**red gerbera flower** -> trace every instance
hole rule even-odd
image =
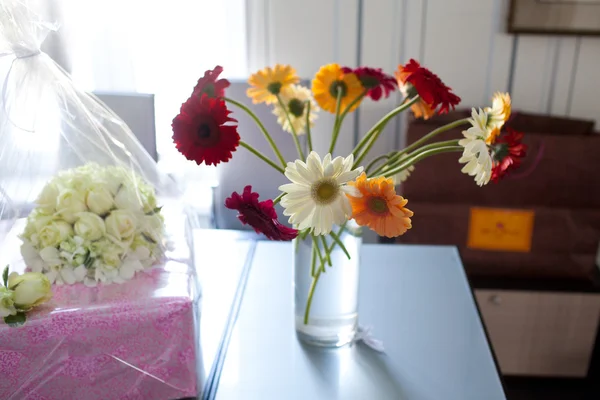
[[[259,194],[252,191],[252,187],[249,185],[244,188],[243,194],[241,195],[234,191],[231,196],[225,200],[225,207],[231,209],[238,211],[238,218],[244,225],[248,224],[258,233],[264,234],[268,239],[278,241],[289,241],[295,238],[298,234],[298,230],[284,226],[278,221],[276,212],[272,200],[258,201]]]
[[[236,125],[224,125],[229,122],[238,122],[234,119],[229,117],[230,112],[227,108],[223,100],[209,97],[206,93],[201,96],[192,96],[182,106],[180,112],[174,119],[172,124],[173,132],[173,139],[177,149],[189,160],[195,161],[199,165],[203,162],[207,165],[216,165],[220,162],[227,162],[232,156],[232,152],[236,150],[240,140]]]
[[[397,82],[395,78],[384,73],[381,68],[360,67],[353,69],[344,66],[341,70],[345,73],[354,73],[358,78],[364,89],[368,89],[367,96],[376,101],[380,99],[384,91],[386,99],[389,95],[389,94],[397,89]]]
[[[213,70],[209,70],[205,71],[204,77],[199,79],[196,86],[194,87],[193,94],[201,97],[203,94],[207,94],[210,97],[225,97],[225,89],[230,86],[230,82],[226,79],[217,79],[224,69],[220,66],[216,66]]]
[[[423,102],[434,112],[438,107],[437,114],[443,114],[449,112],[450,108],[454,109],[459,103],[462,100],[452,92],[452,89],[445,85],[438,76],[420,65],[416,60],[412,59],[405,66],[399,65],[396,75],[399,85],[403,86],[410,84],[419,95]]]
[[[492,169],[491,180],[496,183],[511,170],[519,167],[522,161],[522,158],[526,156],[527,146],[521,142],[524,135],[508,127],[506,133],[497,139],[496,143],[492,146],[494,163]]]

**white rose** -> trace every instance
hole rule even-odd
[[[109,190],[103,185],[93,185],[88,190],[86,197],[86,204],[89,209],[94,213],[100,215],[104,215],[110,211],[114,204],[113,197]]]
[[[164,222],[163,217],[159,214],[154,214],[152,215],[145,215],[143,218],[143,226],[142,231],[146,239],[151,241],[155,243],[160,243],[164,235]]]
[[[14,305],[14,293],[10,290],[4,287],[0,286],[0,319],[11,315],[15,315],[17,311]]]
[[[97,240],[101,238],[105,235],[106,231],[105,223],[102,218],[95,214],[91,212],[83,212],[77,214],[77,221],[74,225],[74,229],[76,234],[84,239],[91,241]]]
[[[81,193],[70,189],[66,189],[61,192],[58,197],[57,202],[57,213],[61,215],[66,222],[70,223],[74,223],[77,219],[76,214],[83,212],[87,210],[84,197]]]
[[[67,239],[72,236],[73,232],[72,228],[70,224],[63,221],[52,221],[40,229],[38,233],[38,239],[42,247],[53,247],[59,245],[63,241]]]
[[[105,220],[106,230],[107,233],[119,241],[132,239],[136,229],[136,218],[132,213],[126,210],[113,210]]]
[[[14,302],[17,308],[27,310],[42,303],[47,301],[52,297],[51,284],[47,277],[44,274],[40,273],[31,272],[20,275],[14,272],[9,275],[8,284],[8,288],[14,292]]]
[[[50,182],[43,188],[35,202],[39,207],[41,209],[49,213],[54,213],[59,193],[57,186],[54,182]]]
[[[129,183],[129,184],[121,186],[115,196],[114,201],[116,205],[119,209],[132,210],[137,211],[143,208],[142,202],[139,194],[136,188],[133,183]]]

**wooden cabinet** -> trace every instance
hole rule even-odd
[[[533,291],[493,290],[475,290],[476,298],[502,372],[506,375],[521,375],[571,377],[586,377],[597,332],[600,313],[600,294],[540,292]]]

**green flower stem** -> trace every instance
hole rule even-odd
[[[426,158],[437,154],[449,152],[460,152],[465,149],[461,146],[449,146],[437,148],[420,153],[416,156],[406,161],[398,166],[387,171],[383,175],[386,177],[390,177],[410,166],[415,164],[419,161]]]
[[[382,172],[386,169],[391,169],[403,164],[419,155],[420,153],[434,149],[442,147],[457,146],[459,142],[459,139],[436,142],[424,146],[407,155],[407,158],[402,159],[401,157],[397,155],[399,152],[392,157],[385,163],[378,168],[371,174],[369,174],[369,177],[376,176]]]
[[[386,159],[386,163],[382,164],[383,165],[385,166],[386,165],[388,160],[391,158],[394,153],[388,153],[388,154],[377,157],[370,162],[365,169],[365,171],[368,175],[370,170],[370,169],[374,167],[377,163],[378,162],[384,159]]]
[[[308,324],[310,311],[315,289],[321,273],[325,271],[324,266],[324,260],[320,253],[320,250],[318,246],[318,242],[313,234],[312,236],[313,244],[313,249],[316,249],[316,253],[320,260],[320,267],[316,269],[316,273],[314,273],[309,292],[305,309],[304,322],[305,326]],[[327,254],[331,254],[337,243],[335,239],[328,248],[327,246],[324,250]],[[345,229],[347,222],[344,222],[340,227],[336,235],[338,239]]]
[[[304,320],[304,324],[307,325],[309,321],[309,316],[313,298],[315,289],[320,276],[322,271],[322,269],[318,269],[316,273],[313,277],[309,291],[309,292],[305,309]]]
[[[257,150],[245,142],[240,140],[239,145],[245,148],[264,161],[279,172],[283,174],[284,173],[284,169],[280,167],[267,157]]]
[[[284,193],[286,192],[282,193],[273,200],[273,206],[277,205],[281,200],[286,193]]]
[[[321,240],[323,244],[323,248],[325,249],[325,253],[324,258],[326,260],[330,267],[332,266],[332,260],[331,262],[330,252],[328,252],[326,251],[328,247],[327,242],[325,238],[325,236],[321,236]]]
[[[353,166],[353,168],[357,168],[361,162],[366,156],[370,151],[373,145],[374,145],[382,131],[384,130],[387,123],[381,126],[370,139],[368,144],[367,145],[361,153],[355,160]]]
[[[441,133],[462,125],[470,123],[469,118],[464,118],[466,119],[461,119],[448,124],[438,128],[434,130],[429,133],[405,148],[396,156],[400,157],[403,154],[407,153],[418,147],[422,144],[430,140],[435,136]]]
[[[329,153],[333,155],[333,152],[336,144],[339,131],[338,125],[340,122],[339,117],[340,119],[341,103],[342,94],[342,90],[339,86],[337,89],[337,93],[335,113],[335,120],[332,134],[332,138],[329,150]]]
[[[286,162],[274,141],[258,117],[247,107],[243,104],[229,98],[224,98],[224,100],[230,103],[235,105],[245,111],[255,122],[263,134],[273,150],[280,162],[284,169],[286,166]]]
[[[306,159],[303,151],[296,131],[291,120],[288,109],[287,108],[281,99],[280,95],[278,93],[276,96],[280,106],[281,106],[284,111],[289,125],[292,132],[292,135],[298,152],[300,159],[304,161]]]
[[[309,153],[312,152],[313,148],[311,134],[310,120],[311,104],[310,100],[309,100],[307,101],[306,102],[307,111],[306,118],[306,132],[308,148]]]
[[[316,265],[317,251],[314,245],[312,246],[311,263],[311,276],[314,278],[316,274],[316,268],[315,270]]]
[[[419,96],[417,95],[407,102],[404,103],[387,114],[375,125],[370,129],[367,133],[356,146],[353,151],[354,156],[356,157],[358,153],[370,140],[372,136],[376,134],[380,127],[385,126],[389,120],[390,120],[396,115],[402,112],[407,109],[413,104],[419,100]]]
[[[333,151],[339,135],[343,121],[346,116],[353,107],[362,100],[368,91],[369,90],[365,90],[350,103],[344,110],[337,119],[337,114],[339,111],[338,107],[336,107],[336,123],[334,124],[334,128],[332,138],[332,144],[329,151],[333,156]]]
[[[313,248],[315,248],[317,252],[317,255],[319,259],[320,263],[321,266],[325,264],[325,260],[323,256],[319,247],[318,241],[314,235],[311,235],[311,236],[313,243]]]
[[[332,231],[331,230],[330,235],[334,241],[336,243],[340,246],[342,250],[350,261],[351,257],[348,251],[340,239],[338,235],[337,235]]]

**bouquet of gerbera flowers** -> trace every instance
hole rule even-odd
[[[278,65],[258,71],[249,78],[248,96],[256,103],[270,104],[283,130],[292,134],[298,153],[298,159],[286,163],[272,137],[258,118],[245,105],[224,96],[230,82],[220,78],[221,66],[205,73],[173,121],[174,143],[181,153],[198,164],[214,165],[228,161],[240,145],[286,176],[290,182],[279,187],[281,194],[273,200],[259,200],[259,195],[247,185],[241,193],[234,193],[224,202],[227,208],[237,210],[240,221],[272,240],[286,240],[313,235],[313,271],[322,271],[334,245],[345,247],[339,237],[349,219],[369,228],[381,236],[392,237],[401,235],[411,228],[412,211],[407,208],[407,200],[396,193],[395,185],[406,179],[419,161],[437,154],[452,152],[463,153],[458,159],[464,173],[471,175],[479,186],[496,181],[519,165],[526,149],[521,142],[522,135],[513,131],[502,134],[501,130],[511,113],[511,101],[508,94],[496,93],[490,107],[472,110],[472,117],[456,121],[436,129],[404,149],[398,149],[371,159],[370,163],[363,167],[371,149],[388,123],[401,112],[411,109],[415,117],[427,119],[455,108],[461,100],[440,78],[413,59],[405,65],[399,65],[394,78],[379,69],[363,67],[353,69],[332,64],[321,67],[313,79],[311,89],[298,85],[299,79],[291,66]],[[357,109],[365,98],[376,101],[400,89],[404,96],[402,103],[382,117],[363,137],[350,154],[333,157],[345,118]],[[274,152],[274,160],[263,154],[241,139],[226,103],[240,108],[254,119]],[[320,155],[313,151],[311,132],[320,109],[336,115],[328,154]],[[436,135],[462,125],[468,126],[459,139],[433,142]],[[278,219],[275,207],[279,203],[292,228],[285,226]],[[308,154],[304,150],[298,138],[305,134]],[[330,235],[333,246],[328,246],[319,236]],[[319,272],[312,276],[318,280]]]

